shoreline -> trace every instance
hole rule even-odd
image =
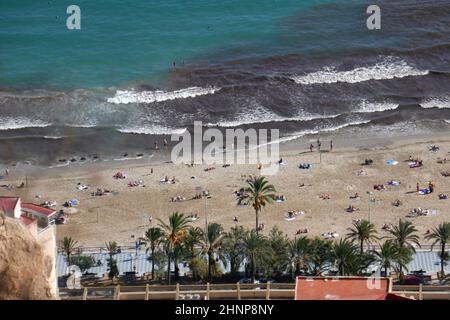
[[[315,144],[318,137],[322,140],[326,140],[324,150],[329,150],[329,141],[333,140],[335,151],[357,151],[383,149],[402,145],[406,144],[442,142],[450,141],[450,129],[448,134],[434,132],[426,135],[421,134],[405,136],[374,137],[369,137],[350,139],[345,133],[333,132],[329,133],[308,135],[285,142],[279,144],[280,157],[287,156],[300,152],[309,151],[308,147],[310,143]],[[91,161],[80,161],[72,162],[68,159],[66,163],[56,163],[52,165],[35,165],[18,162],[14,166],[10,165],[0,164],[0,172],[6,168],[17,171],[21,171],[23,175],[41,174],[46,171],[50,171],[56,175],[63,174],[66,170],[70,168],[72,172],[81,173],[94,170],[106,170],[112,167],[118,167],[121,163],[133,166],[143,166],[150,165],[157,166],[173,162],[170,159],[171,145],[167,149],[151,150],[154,154],[144,154],[141,156],[130,155],[126,157],[116,157],[105,159],[98,158]]]

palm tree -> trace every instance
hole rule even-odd
[[[109,255],[108,263],[109,267],[109,277],[112,281],[119,273],[119,271],[117,267],[117,264],[114,258],[114,255],[118,253],[119,249],[117,244],[115,241],[111,241],[105,244]]]
[[[247,205],[251,203],[255,211],[256,219],[256,231],[258,234],[259,220],[259,214],[263,207],[264,208],[267,203],[272,203],[275,196],[274,192],[276,191],[273,185],[269,184],[265,177],[261,176],[259,177],[253,177],[248,181],[249,187],[243,189],[243,193],[238,197],[238,205],[243,204]]]
[[[445,262],[450,259],[446,250],[446,245],[450,240],[450,222],[443,222],[433,229],[431,233],[428,234],[424,237],[428,240],[434,240],[431,249],[438,243],[440,243],[441,249],[440,253],[440,257],[441,273],[440,274],[443,279],[444,275],[444,268]]]
[[[185,248],[190,252],[191,256],[191,257],[195,257],[197,255],[195,251],[195,247],[201,243],[203,235],[203,231],[201,228],[197,227],[191,227],[188,229],[188,233],[184,241]]]
[[[347,238],[353,241],[358,241],[360,245],[360,253],[363,254],[364,250],[364,243],[370,244],[373,240],[377,240],[379,239],[376,235],[377,232],[375,226],[367,220],[357,221],[353,222],[353,228],[349,228],[349,233],[347,234]]]
[[[251,271],[251,278],[253,283],[255,283],[257,266],[256,267],[257,258],[261,257],[268,253],[269,249],[267,242],[267,238],[262,235],[258,234],[257,230],[251,230],[245,237],[243,240],[243,247],[247,258],[250,263]]]
[[[352,242],[347,239],[340,239],[339,241],[334,243],[332,247],[332,258],[336,266],[337,266],[339,275],[343,276],[346,275],[351,275],[352,271],[358,268],[357,264],[358,248]]]
[[[202,237],[203,235],[203,231],[201,228],[197,227],[190,227],[188,231],[188,233],[184,241],[184,245],[187,250],[188,250],[190,257],[191,262],[194,260],[197,255],[195,248],[197,245],[201,244]],[[196,272],[194,267],[194,269],[192,269],[193,275],[193,279],[197,278]]]
[[[169,224],[164,223],[161,219],[158,219],[160,223],[159,226],[163,229],[165,237],[167,241],[169,254],[168,257],[168,283],[170,286],[171,278],[170,272],[171,262],[171,256],[172,254],[175,266],[175,275],[178,279],[177,269],[177,256],[175,251],[175,247],[182,244],[187,235],[188,226],[189,222],[186,217],[182,214],[175,212],[169,216]]]
[[[392,268],[399,269],[406,268],[407,264],[410,259],[410,250],[405,248],[400,248],[398,244],[391,240],[386,240],[380,247],[380,251],[373,250],[373,252],[376,258],[376,261],[380,263],[381,267],[384,268],[385,276],[387,276],[388,269]]]
[[[293,278],[299,274],[301,269],[302,270],[308,269],[308,264],[312,251],[311,240],[305,236],[291,240],[288,247],[289,252],[289,256],[291,263],[291,273]]]
[[[414,233],[418,231],[417,230],[410,221],[402,221],[400,218],[398,225],[393,227],[392,229],[388,231],[391,235],[391,239],[399,246],[401,250],[407,249],[414,253],[416,252],[415,249],[414,244],[418,245],[420,248],[419,237]],[[399,264],[399,268],[400,280],[403,276],[403,266]]]
[[[64,237],[62,241],[62,247],[66,255],[67,259],[67,264],[70,265],[70,257],[73,252],[76,248],[77,243],[79,243],[70,237]]]
[[[244,259],[243,239],[244,239],[248,232],[243,226],[233,226],[230,230],[225,236],[222,246],[223,254],[225,258],[225,262],[230,262],[230,273],[234,276],[237,274],[238,270]]]
[[[269,256],[268,263],[266,270],[272,274],[276,277],[280,277],[286,270],[289,266],[291,262],[288,249],[289,247],[289,239],[287,235],[281,230],[276,226],[274,226],[269,233],[268,238],[269,245],[271,249],[271,255]]]
[[[162,238],[164,234],[161,228],[157,227],[152,227],[147,230],[144,238],[141,238],[141,240],[144,244],[148,246],[146,250],[147,253],[150,248],[151,254],[151,259],[152,281],[154,278],[154,263],[155,265],[154,256],[155,250],[157,246],[161,243]]]
[[[311,273],[315,276],[319,276],[328,269],[331,257],[331,253],[332,247],[331,242],[327,241],[324,239],[317,237],[311,240],[311,247],[310,264],[308,264]]]
[[[208,275],[209,281],[212,281],[212,267],[214,262],[213,257],[217,250],[220,249],[223,239],[225,235],[223,229],[221,225],[217,223],[209,223],[206,228],[206,229],[203,233],[203,237],[202,241],[203,247],[203,252],[207,255],[208,259]]]
[[[400,219],[398,225],[393,227],[392,229],[388,231],[391,235],[391,239],[395,241],[402,249],[406,247],[411,249],[415,253],[414,243],[420,247],[419,238],[415,233],[417,230],[412,224],[411,222],[407,221],[405,222]]]

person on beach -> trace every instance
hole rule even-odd
[[[416,185],[416,191],[419,192],[420,190],[420,186],[418,182]]]
[[[158,142],[156,141],[154,142],[155,150],[158,150]]]
[[[314,148],[313,144],[310,144],[310,152],[313,152],[313,148]]]
[[[429,184],[429,192],[432,193],[434,192],[435,187],[434,183],[430,181]]]
[[[330,144],[330,152],[334,151],[333,150],[333,142],[331,139]]]
[[[166,139],[164,139],[163,142],[164,148],[167,148],[168,143]]]

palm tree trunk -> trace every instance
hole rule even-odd
[[[443,241],[441,244],[441,260],[440,258],[441,266],[441,275],[440,275],[443,280],[444,278],[444,262],[445,248],[445,244]]]
[[[364,252],[364,240],[361,240],[360,245],[360,253],[363,254]]]
[[[154,249],[152,246],[151,250],[152,264],[151,266],[152,270],[152,280],[154,280]]]
[[[257,234],[259,234],[259,210],[255,210],[256,222],[256,229],[255,229]]]
[[[252,283],[256,282],[255,281],[256,275],[256,266],[254,254],[252,254],[251,257],[251,265],[252,273],[251,277],[252,279]]]
[[[171,283],[171,277],[170,273],[171,265],[171,253],[172,253],[169,246],[168,262],[168,268],[167,273],[168,281],[168,285],[172,284]]]
[[[192,245],[191,252],[192,260],[191,260],[192,262],[195,257],[194,245],[193,247]],[[193,268],[192,272],[192,276],[195,281],[197,277],[195,272],[195,268]]]
[[[175,279],[178,280],[179,280],[179,274],[178,259],[177,255],[175,253],[175,248],[174,250],[174,265]]]
[[[232,275],[234,276],[236,274],[235,269],[235,263],[233,258],[231,259],[230,260],[230,270]]]
[[[212,253],[210,252],[208,252],[208,276],[210,283],[212,280],[212,262],[211,264]]]

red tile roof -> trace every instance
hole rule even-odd
[[[28,217],[24,215],[21,215],[20,219],[22,223],[26,226],[34,222],[35,221],[37,220]]]
[[[383,300],[404,299],[401,297],[397,297],[396,295],[390,294],[389,289],[390,286],[388,278],[378,278],[374,282],[375,278],[357,277],[297,277],[296,284],[296,300]]]
[[[55,211],[51,209],[46,208],[33,204],[28,203],[24,203],[23,205],[22,203],[22,209],[31,210],[40,214],[47,216],[49,216],[55,213]]]
[[[8,212],[14,211],[15,208],[19,199],[19,197],[0,197],[0,211],[3,212],[3,211]]]

